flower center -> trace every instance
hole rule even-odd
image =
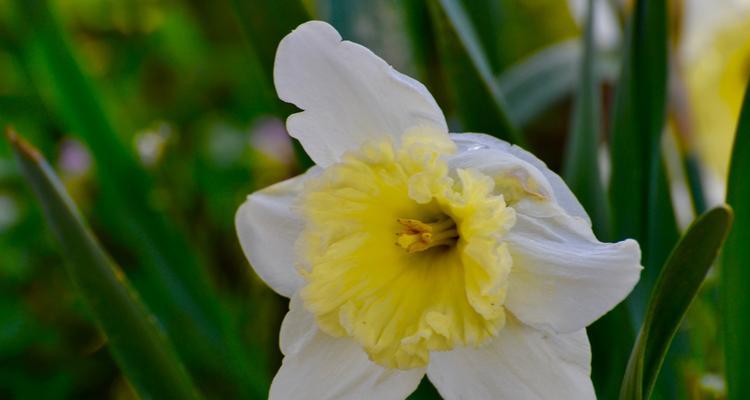
[[[505,319],[504,304],[511,258],[502,236],[515,222],[514,210],[506,206],[503,196],[495,193],[493,180],[474,170],[450,170],[445,159],[453,150],[447,138],[408,136],[397,146],[390,142],[369,143],[309,181],[298,206],[306,224],[296,244],[298,267],[306,282],[300,293],[306,309],[315,315],[319,328],[328,335],[351,338],[361,345],[373,361],[386,367],[406,369],[426,366],[431,351],[446,351],[458,346],[476,346],[493,336],[503,327]]]
[[[458,239],[458,232],[454,221],[449,217],[446,216],[431,223],[425,223],[416,219],[397,218],[397,222],[404,227],[397,235],[396,244],[404,249],[408,253],[413,253],[427,250],[434,247],[455,245]]]

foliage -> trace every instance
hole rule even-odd
[[[283,118],[295,110],[276,99],[272,79],[273,56],[280,38],[309,18],[329,20],[347,38],[364,44],[398,68],[425,83],[446,113],[453,131],[482,131],[527,147],[563,176],[591,216],[596,234],[604,241],[635,237],[643,247],[643,279],[628,300],[589,328],[593,352],[593,380],[600,398],[654,398],[715,396],[701,378],[726,375],[729,400],[750,397],[747,379],[750,325],[743,315],[748,308],[749,219],[750,101],[746,100],[738,128],[726,200],[735,211],[736,226],[729,234],[718,270],[709,269],[726,233],[731,213],[722,207],[709,211],[680,236],[673,207],[684,193],[673,191],[685,178],[666,167],[669,151],[688,169],[689,188],[703,196],[699,158],[663,144],[676,95],[669,88],[671,56],[669,23],[678,17],[664,0],[639,0],[623,11],[625,40],[615,49],[600,50],[590,17],[582,35],[564,2],[549,0],[419,0],[356,2],[333,0],[170,1],[11,0],[0,6],[0,127],[13,126],[32,146],[0,141],[0,398],[152,397],[263,398],[280,363],[278,329],[288,305],[253,275],[238,245],[233,224],[235,211],[248,193],[301,172],[311,164],[284,132]],[[439,397],[426,379],[411,398],[428,399]],[[588,0],[589,8],[617,2]],[[723,328],[723,343],[714,337],[719,322]],[[676,332],[672,353],[666,353]]]

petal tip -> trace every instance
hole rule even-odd
[[[428,124],[447,134],[445,118],[435,100],[421,83],[398,72],[384,60],[365,47],[343,39],[333,26],[321,21],[309,21],[299,26],[282,39],[277,50],[273,73],[276,92],[281,100],[294,105],[303,111],[287,118],[287,129],[290,135],[298,139],[308,154],[318,165],[327,166],[337,161],[344,152],[358,147],[367,140],[386,136],[398,137],[411,127]]]

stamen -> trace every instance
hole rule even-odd
[[[407,253],[413,253],[426,250],[433,247],[442,246],[450,246],[456,243],[458,236],[458,232],[454,221],[450,217],[445,217],[431,223],[427,223],[414,219],[398,218],[397,222],[405,228],[397,234],[397,239],[396,244],[405,249]]]

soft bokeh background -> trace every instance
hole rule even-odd
[[[177,349],[209,398],[263,397],[280,362],[277,330],[288,305],[254,276],[241,252],[234,231],[234,212],[248,193],[303,171],[310,164],[285,133],[283,120],[294,109],[276,100],[271,77],[273,53],[280,38],[300,22],[311,18],[329,21],[348,39],[364,44],[400,70],[425,82],[457,130],[467,123],[458,117],[457,91],[447,85],[450,59],[441,58],[431,14],[421,1],[381,0],[370,1],[310,0],[302,3],[265,0],[0,0],[0,125],[13,125],[52,162],[100,239],[156,314],[172,316],[158,322],[178,334]],[[5,143],[0,140],[0,398],[133,398],[135,394],[119,371],[64,270],[61,254]],[[681,227],[687,226],[695,211],[722,200],[734,128],[750,66],[750,1],[675,0],[670,2],[673,58],[669,97],[670,129],[664,145],[672,177],[685,175],[679,155],[694,156],[703,191],[698,201],[678,178],[673,179],[673,200]],[[500,0],[464,3],[495,77],[506,96],[511,118],[523,131],[531,148],[555,170],[561,167],[581,55],[580,33],[585,0]],[[715,276],[710,276],[677,339],[665,372],[663,397],[722,398],[724,390]],[[632,5],[614,0],[602,2],[596,21],[606,127],[623,42],[622,24]],[[427,384],[416,396],[435,396]],[[606,180],[607,157],[601,159]]]

